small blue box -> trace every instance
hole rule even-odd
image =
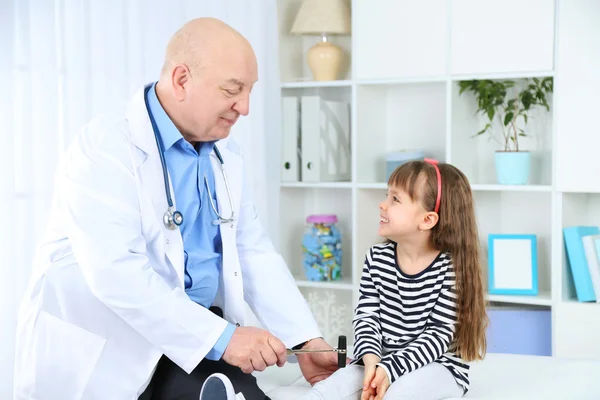
[[[527,355],[552,356],[551,342],[552,344],[551,323],[551,314],[549,310],[503,309],[489,309],[487,310],[490,321],[487,331],[487,352],[492,353],[517,354]]]
[[[392,153],[387,153],[385,157],[386,169],[386,182],[388,181],[390,176],[397,167],[409,161],[416,160],[423,160],[425,156],[424,151],[420,150],[413,151],[403,151]]]

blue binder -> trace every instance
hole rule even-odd
[[[577,297],[580,302],[596,301],[595,295],[582,239],[583,236],[600,234],[600,229],[596,226],[571,226],[563,229],[566,250],[571,271],[573,276]]]

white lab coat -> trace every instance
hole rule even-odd
[[[19,311],[15,371],[15,400],[60,399],[134,400],[145,390],[162,353],[190,373],[214,345],[227,323],[188,298],[184,290],[183,244],[179,229],[167,230],[161,221],[167,205],[160,158],[144,101],[143,88],[130,100],[123,115],[97,118],[85,128],[66,152],[56,178],[56,194],[45,239],[36,256],[32,280]],[[321,334],[283,259],[276,253],[261,226],[250,198],[246,193],[242,158],[234,141],[224,140],[217,143],[224,159],[236,216],[234,222],[221,226],[223,262],[219,293],[215,304],[223,307],[226,320],[244,325],[244,299],[264,326],[289,347]],[[219,162],[213,151],[211,155],[219,207],[223,215],[230,215],[230,207]]]

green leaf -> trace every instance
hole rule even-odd
[[[486,112],[487,112],[488,117],[490,121],[492,121],[495,115],[495,109],[491,107],[489,107]]]
[[[526,113],[522,113],[525,123],[526,125],[528,122],[528,115]]]
[[[489,122],[483,129],[476,133],[476,136],[480,135],[486,132],[491,126],[491,125]]]
[[[513,112],[509,112],[505,115],[504,122],[504,126],[506,126],[512,121],[514,114]]]

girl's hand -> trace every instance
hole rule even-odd
[[[370,386],[375,376],[376,365],[380,360],[380,358],[373,354],[366,354],[363,358],[363,362],[365,366],[365,372],[363,386],[363,391],[361,396],[361,400],[369,400],[373,399],[376,394],[376,390]]]
[[[376,390],[376,394],[373,400],[382,400],[390,384],[386,373],[383,368],[377,368],[376,371],[375,376],[371,383],[371,388]]]
[[[373,399],[376,394],[376,390],[371,386],[372,381],[375,376],[376,364],[365,364],[365,373],[364,378],[363,389],[361,397],[361,400],[369,400]]]

